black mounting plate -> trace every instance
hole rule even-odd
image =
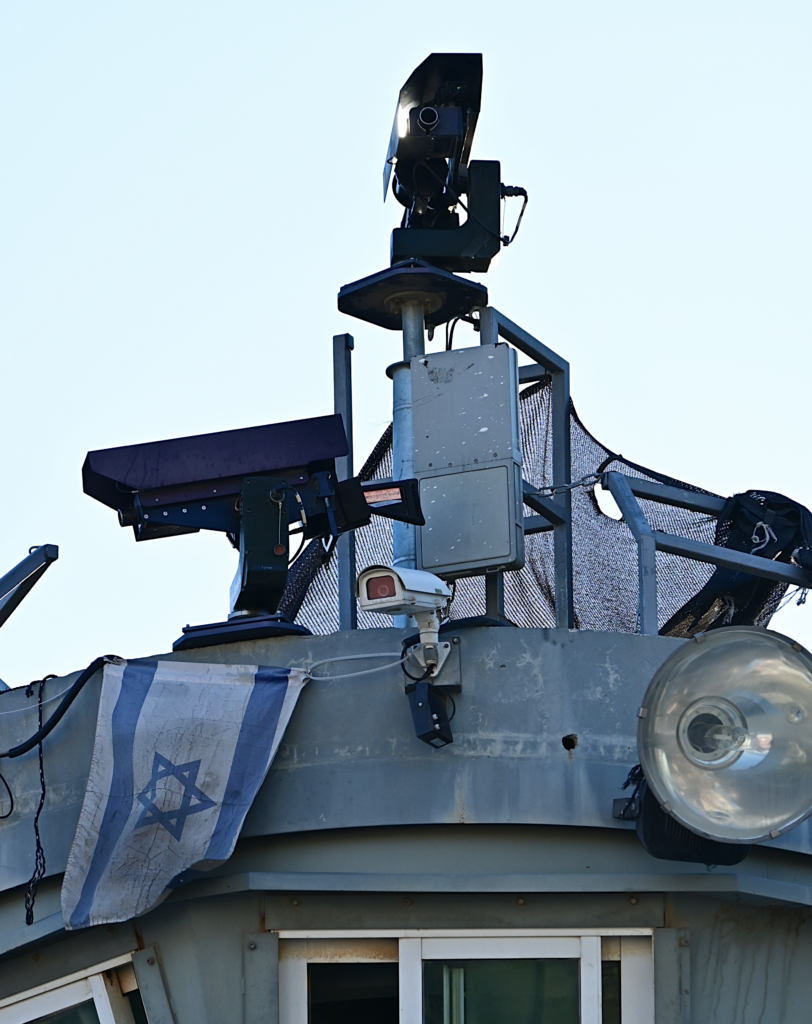
[[[223,622],[183,627],[183,636],[173,643],[173,651],[186,650],[235,642],[264,639],[290,635],[297,636],[311,636],[312,632],[302,625],[289,621],[284,615],[276,614],[241,616]]]
[[[343,286],[338,294],[338,307],[341,312],[391,330],[402,330],[402,306],[405,301],[420,299],[424,304],[425,322],[427,326],[437,326],[459,316],[468,315],[474,308],[484,308],[488,303],[488,291],[484,285],[468,280],[419,260],[405,260],[378,273]]]

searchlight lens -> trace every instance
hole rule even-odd
[[[638,729],[638,749],[646,781],[660,804],[671,816],[695,833],[722,842],[750,844],[771,839],[796,826],[812,813],[812,657],[799,645],[775,632],[749,627],[729,627],[715,630],[681,646],[656,673],[644,698]]]

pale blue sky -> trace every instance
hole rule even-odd
[[[341,284],[384,267],[399,208],[380,202],[381,170],[398,89],[411,70],[432,50],[483,51],[485,64],[484,102],[473,156],[502,160],[504,181],[527,186],[532,197],[519,239],[487,277],[492,303],[571,360],[574,401],[586,425],[602,442],[637,461],[725,494],[755,486],[781,491],[812,507],[807,451],[810,357],[812,8],[807,2],[596,2],[430,5],[366,3],[287,5],[252,2],[47,3],[0,0],[0,329],[3,375],[0,529],[0,572],[18,561],[32,543],[59,543],[61,558],[0,633],[0,675],[13,685],[81,667],[102,652],[133,656],[167,651],[185,623],[223,619],[236,556],[215,533],[137,545],[112,512],[82,495],[80,470],[86,450],[331,412],[331,335],[348,329],[356,336],[356,446],[360,462],[388,419],[391,394],[383,369],[398,356],[398,337],[338,315],[334,299]],[[782,614],[774,624],[812,646],[811,606]]]

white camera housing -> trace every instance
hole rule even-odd
[[[416,661],[419,668],[434,676],[438,674],[450,651],[450,643],[439,644],[439,612],[451,597],[451,591],[444,581],[429,572],[411,569],[395,569],[384,566],[372,566],[361,573],[356,580],[356,593],[361,610],[391,615],[408,615],[414,617],[420,633],[420,643],[410,648],[408,654]]]
[[[420,619],[427,613],[436,614],[447,602],[451,595],[448,585],[433,573],[412,569],[395,569],[385,566],[371,566],[358,575],[356,583],[356,593],[361,610],[393,615],[410,615]]]

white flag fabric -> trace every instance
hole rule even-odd
[[[155,907],[191,869],[210,870],[231,856],[248,810],[267,773],[307,677],[301,669],[154,661],[105,665],[93,756],[85,797],[63,882],[62,907],[66,929],[74,929],[129,920]]]

